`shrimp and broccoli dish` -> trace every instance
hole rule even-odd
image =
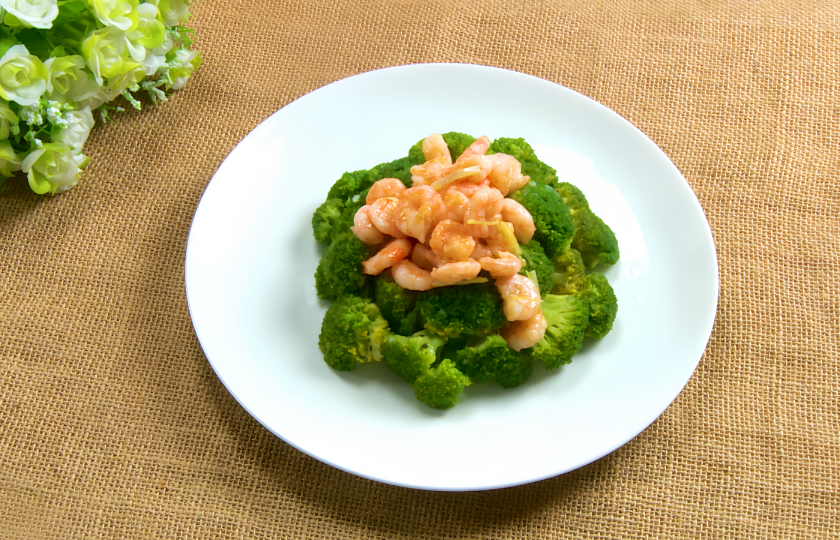
[[[312,223],[315,240],[328,245],[315,272],[317,295],[333,302],[322,323],[319,345],[327,364],[337,370],[354,370],[358,363],[382,362],[410,384],[418,400],[432,408],[453,408],[465,386],[492,381],[508,389],[527,381],[537,361],[550,370],[569,363],[586,338],[602,338],[611,330],[617,313],[617,299],[605,276],[593,270],[599,265],[614,265],[619,259],[618,243],[612,229],[590,209],[584,194],[572,184],[559,181],[555,170],[541,162],[523,139],[474,137],[459,133],[433,134],[413,146],[406,157],[365,170],[345,173],[331,188],[324,203],[314,213]]]

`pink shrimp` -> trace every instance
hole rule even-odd
[[[458,222],[462,222],[470,199],[463,193],[459,191],[449,189],[443,196],[443,203],[445,207],[444,219],[449,219]]]
[[[407,257],[411,252],[411,242],[406,239],[395,239],[388,244],[372,257],[362,263],[364,273],[370,275],[378,275],[388,268]]]
[[[407,259],[403,259],[393,266],[391,271],[395,282],[405,289],[419,291],[426,291],[434,288],[434,280],[428,270],[420,268],[415,264]]]
[[[438,191],[443,191],[449,187],[452,183],[461,181],[478,182],[485,180],[492,169],[492,164],[489,158],[483,155],[475,154],[463,160],[460,159],[445,171],[439,179],[434,181],[431,185]]]
[[[541,311],[540,305],[541,301],[539,292],[536,285],[527,277],[519,274],[515,274],[508,277],[496,279],[495,283],[503,301],[503,311],[508,321],[520,321],[529,319]]]
[[[482,258],[489,257],[493,257],[494,253],[489,247],[480,241],[477,241],[475,248],[473,252],[470,256],[470,258],[480,261]]]
[[[524,321],[512,322],[507,328],[503,329],[500,333],[510,348],[516,351],[532,347],[544,337],[547,326],[547,321],[541,312]]]
[[[433,224],[439,221],[442,202],[441,196],[430,186],[419,186],[408,189],[399,200],[396,210],[395,221],[396,227],[401,233],[415,238],[423,243]]]
[[[378,199],[382,197],[395,197],[399,198],[406,190],[406,188],[400,180],[395,178],[383,178],[372,185],[366,197],[366,204],[371,205]]]
[[[500,251],[499,258],[485,257],[478,260],[483,270],[488,271],[493,279],[512,276],[519,273],[522,267],[522,260],[518,257],[507,251]]]
[[[491,143],[487,136],[482,136],[474,141],[457,159],[455,163],[461,162],[463,160],[475,155],[485,155]]]
[[[414,166],[410,170],[412,177],[413,187],[430,184],[437,180],[447,173],[452,164],[451,154],[444,140],[440,134],[433,134],[423,140],[422,147],[426,162],[421,165]]]
[[[486,156],[491,160],[492,168],[488,175],[488,179],[491,185],[501,191],[503,195],[507,195],[525,186],[530,180],[529,176],[522,175],[521,170],[521,164],[515,157],[502,153]]]
[[[435,267],[440,265],[440,260],[436,254],[428,247],[424,244],[416,243],[413,249],[411,257],[411,261],[416,265],[422,269],[430,271]]]
[[[496,255],[503,251],[507,251],[518,255],[521,252],[518,241],[515,235],[514,228],[512,224],[507,221],[495,221],[493,226],[487,226],[488,232],[484,239],[489,249]]]
[[[504,198],[496,188],[486,187],[477,191],[471,198],[464,216],[464,222],[471,226],[472,235],[478,238],[485,238],[490,234],[487,224],[473,224],[469,221],[488,222],[499,221]]]
[[[453,191],[457,191],[464,194],[469,198],[473,196],[478,191],[483,187],[489,187],[489,180],[486,179],[476,183],[466,181],[462,181],[451,184],[447,189],[447,192]]]
[[[428,161],[442,157],[451,164],[452,162],[451,155],[448,146],[440,133],[436,133],[427,137],[422,144],[422,149],[424,154],[424,158]]]
[[[446,219],[438,223],[432,233],[429,243],[431,248],[437,256],[447,262],[460,261],[466,261],[475,249],[476,241],[469,233],[469,228],[463,224]]]
[[[400,232],[395,224],[395,217],[400,199],[393,197],[381,197],[374,202],[370,207],[368,211],[370,219],[374,226],[382,233],[397,238],[405,238],[405,235]]]
[[[526,208],[516,201],[509,198],[505,198],[502,205],[501,212],[501,219],[512,224],[516,238],[520,244],[527,244],[534,235],[536,228],[532,217]]]
[[[384,234],[375,227],[372,222],[369,214],[370,206],[366,205],[359,208],[354,217],[354,226],[350,228],[358,238],[366,244],[371,245],[382,243],[385,238]]]
[[[448,263],[436,268],[431,271],[431,278],[446,285],[452,285],[462,281],[475,278],[481,270],[481,265],[476,261],[472,259],[468,259],[464,261],[454,262]]]

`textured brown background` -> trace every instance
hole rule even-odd
[[[77,189],[55,198],[34,196],[20,178],[0,189],[0,538],[709,538],[840,538],[840,366],[840,273],[838,269],[840,106],[840,3],[700,0],[463,2],[346,0],[305,2],[204,0],[192,10],[205,65],[172,102],[140,114],[125,113],[115,127],[98,127],[87,147],[94,161]],[[660,145],[686,176],[708,215],[718,249],[721,277],[720,308],[708,351],[685,390],[661,418],[624,448],[581,470],[532,485],[492,492],[449,494],[412,491],[363,480],[321,464],[279,441],[241,409],[215,377],[193,334],[185,300],[183,264],[188,228],[201,193],[223,158],[256,124],[292,100],[338,78],[389,65],[433,61],[471,62],[514,69],[564,84],[620,112]]]

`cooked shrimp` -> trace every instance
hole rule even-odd
[[[374,226],[370,218],[369,212],[370,206],[366,205],[359,208],[354,217],[354,226],[350,228],[358,238],[366,244],[371,245],[382,243],[385,238],[384,234]]]
[[[450,189],[443,195],[443,203],[445,207],[444,219],[449,219],[453,221],[462,222],[469,202],[469,197],[460,191]]]
[[[510,348],[516,351],[532,347],[544,337],[547,326],[547,321],[541,312],[526,320],[513,322],[507,328],[503,329],[500,333]]]
[[[499,258],[485,257],[478,259],[482,269],[489,272],[492,278],[496,279],[511,276],[519,273],[522,267],[522,260],[518,257],[507,251],[500,251]]]
[[[423,243],[433,224],[439,221],[442,202],[441,196],[430,186],[419,186],[408,189],[399,200],[396,210],[395,220],[396,228],[405,235],[413,237]]]
[[[470,221],[487,222],[491,222],[499,220],[504,198],[496,188],[486,187],[477,191],[470,199],[464,218],[464,222],[471,226],[472,235],[478,238],[486,238],[490,233],[487,225],[477,224],[470,224]]]
[[[448,263],[436,268],[431,271],[431,278],[446,285],[452,285],[462,281],[475,278],[481,270],[481,265],[476,261],[472,259],[468,260]]]
[[[537,286],[527,277],[519,274],[515,274],[508,277],[497,279],[495,283],[503,301],[503,311],[508,321],[520,321],[529,319],[542,310],[540,306],[541,300]]]
[[[455,163],[460,162],[475,155],[485,155],[491,143],[487,136],[482,136],[474,141],[457,159]]]
[[[484,239],[489,249],[496,255],[503,251],[508,251],[515,254],[519,254],[521,252],[518,241],[515,235],[514,228],[512,224],[508,222],[499,220],[494,222],[493,226],[487,227],[488,233]]]
[[[396,197],[381,197],[374,202],[370,207],[368,211],[371,221],[376,228],[384,234],[397,238],[405,238],[404,234],[400,232],[395,223],[395,217],[400,199]]]
[[[494,253],[489,247],[480,241],[477,241],[475,248],[473,252],[470,256],[470,258],[480,261],[480,259],[487,257],[493,257]]]
[[[526,208],[513,199],[505,198],[502,205],[501,212],[501,219],[512,224],[516,238],[520,244],[524,244],[528,243],[534,235],[536,228],[532,217]]]
[[[485,179],[477,183],[462,181],[451,184],[447,189],[447,193],[453,191],[458,191],[470,198],[483,187],[489,187],[489,180]]]
[[[436,133],[427,137],[422,144],[422,149],[424,154],[424,158],[428,161],[442,157],[450,164],[452,163],[451,155],[448,146],[440,133]]]
[[[419,267],[407,259],[403,259],[393,266],[391,271],[395,282],[405,289],[419,291],[426,291],[432,289],[434,285],[434,280],[428,270]]]
[[[362,263],[364,273],[370,275],[378,275],[388,268],[407,257],[411,252],[411,242],[406,239],[395,239],[388,244],[372,257]]]
[[[430,238],[429,245],[436,255],[447,262],[456,261],[466,261],[475,249],[476,241],[469,233],[469,228],[461,223],[447,219],[440,222],[433,231]]]
[[[437,191],[444,191],[448,186],[457,181],[462,181],[479,182],[485,179],[492,169],[492,164],[490,160],[487,156],[475,154],[463,160],[460,159],[443,173],[443,176],[431,184]]]
[[[422,269],[430,271],[435,267],[440,265],[440,260],[438,257],[430,248],[423,244],[417,243],[412,250],[411,261],[416,265]]]
[[[366,205],[372,205],[374,201],[382,197],[395,197],[399,198],[406,189],[404,185],[399,179],[393,178],[383,178],[372,185],[366,197]]]
[[[445,159],[445,157],[438,157],[422,164],[411,167],[410,171],[412,175],[412,186],[414,187],[431,184],[438,180],[447,173],[452,164],[450,160]]]
[[[486,157],[491,161],[492,169],[488,175],[488,179],[491,185],[501,191],[503,195],[507,195],[525,186],[530,180],[529,176],[522,175],[521,170],[521,164],[515,157],[502,153],[498,153]]]

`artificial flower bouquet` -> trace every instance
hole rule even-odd
[[[139,110],[138,93],[147,93],[153,103],[167,100],[168,92],[182,88],[202,60],[198,52],[190,51],[192,31],[181,25],[189,19],[189,0],[0,0],[0,162],[0,183],[18,171],[26,172],[31,190],[39,194],[64,192],[76,185],[89,158],[81,152],[94,122],[94,110],[103,122],[113,121],[108,113],[124,109],[107,104],[121,96]]]

